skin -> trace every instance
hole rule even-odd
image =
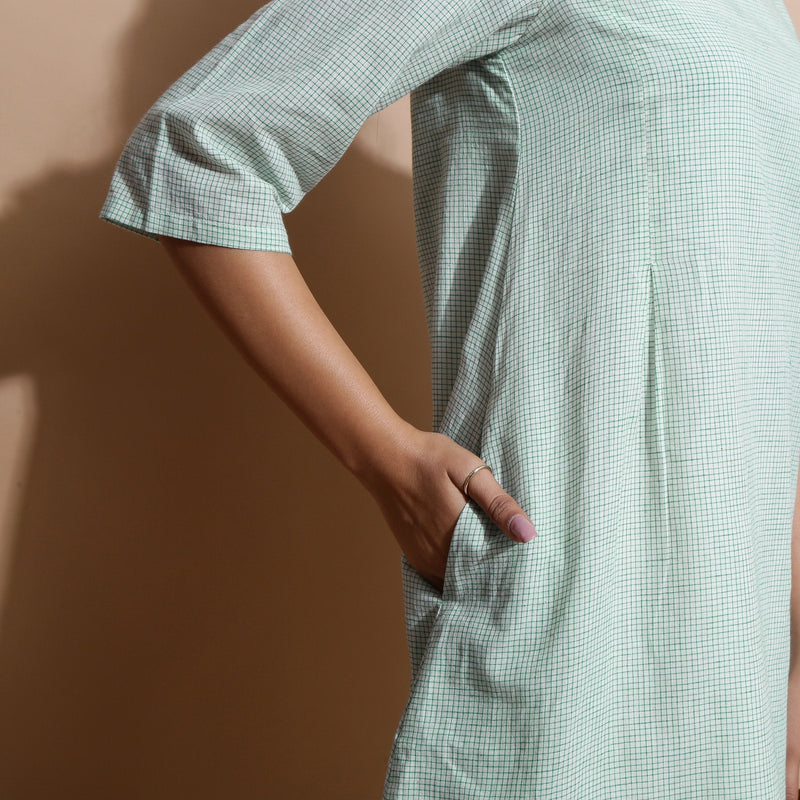
[[[416,570],[441,592],[450,542],[457,518],[467,502],[460,488],[466,475],[483,460],[445,435],[416,428],[396,413],[318,304],[290,253],[227,248],[163,236],[159,240],[204,306],[251,365],[314,434],[364,486],[373,495],[398,544]],[[469,495],[512,540],[519,541],[509,530],[510,519],[518,513],[534,526],[518,503],[499,484],[489,470],[477,471],[469,485]]]
[[[483,460],[441,433],[420,430],[397,415],[318,304],[290,254],[219,247],[161,235],[161,243],[198,298],[251,365],[315,435],[363,485],[373,495],[395,539],[413,567],[441,592],[449,547],[456,521],[467,501],[460,488],[465,476]],[[786,760],[786,798],[799,799],[800,750],[800,475],[792,533],[791,652],[788,680],[788,726]],[[517,501],[502,488],[488,469],[478,471],[469,484],[469,494],[508,537],[520,542],[508,529],[511,518],[518,514],[533,525]]]
[[[788,680],[787,742],[786,761],[786,797],[795,800],[800,796],[800,622],[800,474],[799,472],[793,519],[791,547],[792,559],[791,573],[790,618],[791,641],[790,648],[790,662]]]

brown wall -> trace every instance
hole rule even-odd
[[[372,499],[254,374],[202,308],[158,245],[96,219],[115,159],[136,121],[167,85],[259,6],[258,2],[190,0],[47,0],[6,11],[0,37],[3,110],[0,199],[3,264],[0,291],[0,796],[5,800],[306,799],[378,800],[393,734],[406,698],[408,674],[397,546]],[[426,334],[414,245],[406,98],[369,120],[342,161],[286,220],[298,264],[328,314],[398,412],[423,429],[429,426],[430,393]],[[800,0],[789,5],[800,30]]]

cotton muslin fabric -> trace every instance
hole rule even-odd
[[[512,542],[473,500],[466,503],[456,523],[441,593],[400,557],[411,669],[410,695],[396,731],[386,772],[383,800],[644,800],[781,800],[784,796],[793,506],[800,449],[800,42],[781,0],[272,0],[234,30],[164,92],[138,123],[120,155],[100,217],[154,239],[161,234],[229,247],[291,252],[281,215],[292,210],[338,161],[368,116],[411,92],[414,204],[419,260],[432,353],[433,427],[476,453],[533,520],[540,536],[526,545]]]

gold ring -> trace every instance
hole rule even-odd
[[[492,472],[491,468],[486,464],[482,464],[470,471],[470,473],[466,477],[463,483],[462,488],[462,492],[468,499],[472,499],[468,492],[468,486],[470,481],[474,474],[480,470],[485,468]]]

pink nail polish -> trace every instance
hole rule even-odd
[[[520,514],[516,514],[511,519],[509,523],[509,529],[514,537],[523,542],[527,542],[538,535],[532,523]]]

